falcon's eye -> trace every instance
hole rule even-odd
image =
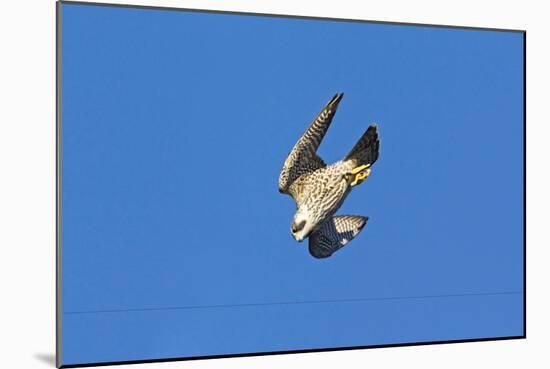
[[[306,223],[306,221],[304,220],[296,224],[294,221],[293,221],[291,225],[291,231],[294,233],[296,233],[303,229]]]

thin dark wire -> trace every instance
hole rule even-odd
[[[184,306],[178,307],[168,307],[128,309],[97,310],[83,311],[74,311],[64,312],[64,314],[82,314],[105,313],[133,312],[148,311],[176,310],[195,309],[222,308],[247,307],[277,305],[317,304],[326,303],[343,303],[367,301],[401,300],[410,299],[435,298],[463,297],[480,296],[503,295],[522,294],[524,291],[509,291],[507,292],[479,293],[461,294],[435,295],[429,295],[394,297],[365,298],[347,299],[320,300],[304,301],[273,302],[259,303],[229,304],[207,305]]]

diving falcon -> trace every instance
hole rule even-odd
[[[328,165],[318,156],[317,150],[333,119],[343,94],[336,94],[326,105],[302,135],[286,158],[279,177],[279,192],[290,195],[294,199],[297,209],[291,224],[291,234],[299,243],[309,236],[309,253],[316,258],[325,258],[330,256],[357,236],[366,224],[368,217],[355,215],[334,215],[354,187],[365,181],[371,173],[371,167],[378,160],[380,144],[377,125],[371,124],[352,149],[343,159]]]

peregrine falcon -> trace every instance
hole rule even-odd
[[[316,258],[325,258],[330,256],[349,242],[360,232],[368,220],[367,216],[345,215],[334,216],[353,187],[359,185],[370,175],[372,166],[379,157],[379,145],[378,130],[375,124],[370,125],[366,131],[347,155],[341,160],[327,166],[316,152],[332,121],[343,94],[336,94],[326,105],[300,138],[286,158],[279,177],[279,192],[290,195],[296,203],[297,210],[291,224],[291,234],[299,243],[309,236],[309,253]]]

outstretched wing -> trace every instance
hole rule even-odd
[[[326,165],[316,152],[333,119],[338,105],[344,94],[336,94],[326,105],[306,130],[287,157],[279,177],[279,191],[283,193],[289,193],[288,190],[292,183],[303,174],[311,172],[323,167]]]
[[[309,238],[309,253],[316,258],[325,258],[330,256],[349,242],[356,236],[357,236],[365,225],[369,217],[344,215],[342,216],[335,216],[326,221],[320,228],[312,233]]]

